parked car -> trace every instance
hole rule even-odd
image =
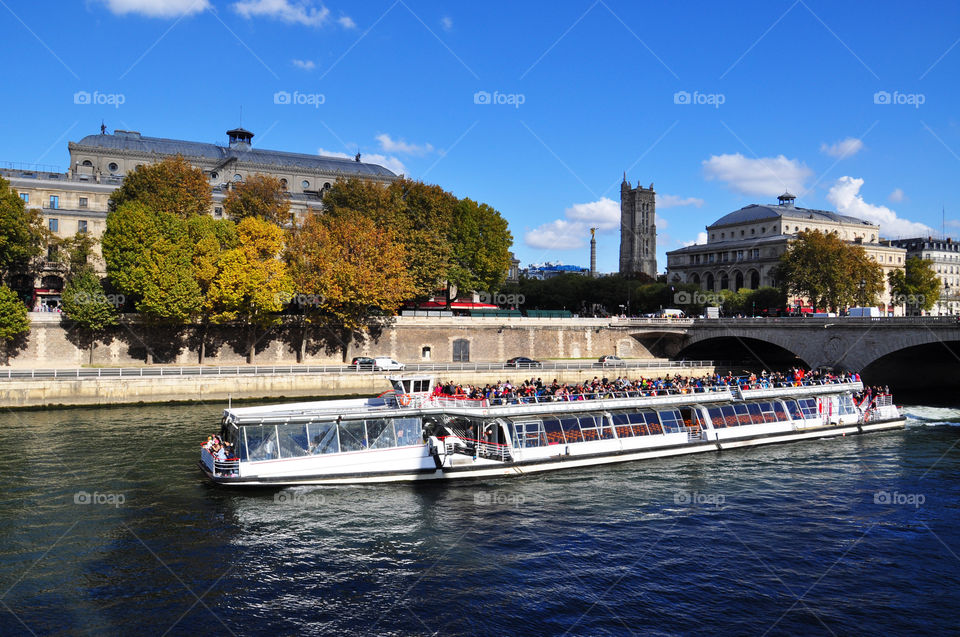
[[[619,357],[615,355],[604,355],[599,358],[599,364],[603,366],[625,366],[625,361]]]
[[[373,370],[375,365],[375,359],[370,357],[354,357],[350,364],[358,370]]]
[[[542,367],[542,363],[533,359],[526,357],[515,357],[506,361],[505,366],[521,369],[524,368],[538,368]]]
[[[405,369],[405,364],[399,362],[389,357],[377,357],[374,359],[374,370],[381,371],[401,371]]]

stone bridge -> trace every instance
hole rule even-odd
[[[960,345],[960,323],[955,316],[933,317],[861,318],[857,317],[814,318],[679,319],[637,319],[617,322],[617,327],[628,329],[633,337],[655,354],[674,357],[696,344],[718,339],[737,339],[747,352],[756,349],[758,341],[778,346],[794,354],[811,367],[826,366],[858,372],[884,356],[904,349],[922,345],[943,344],[952,352]]]

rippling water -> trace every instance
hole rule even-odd
[[[904,431],[544,475],[452,485],[290,489],[239,493],[207,485],[195,465],[199,441],[218,426],[220,406],[172,406],[6,413],[0,419],[0,634],[452,634],[936,634],[956,631],[960,575],[960,478],[960,408],[907,406],[908,428]]]

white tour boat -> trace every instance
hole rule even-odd
[[[530,473],[695,453],[904,428],[905,420],[888,394],[857,405],[853,395],[864,388],[857,377],[794,383],[755,383],[737,378],[735,384],[703,387],[692,390],[627,391],[552,399],[474,400],[434,395],[434,379],[428,375],[389,378],[394,389],[376,398],[321,401],[225,409],[221,425],[222,452],[209,443],[201,446],[200,468],[214,483],[235,486],[273,486],[346,484],[516,476]]]

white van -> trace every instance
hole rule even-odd
[[[399,362],[389,357],[376,357],[374,360],[374,364],[373,369],[377,371],[401,371],[405,369],[405,364]]]
[[[877,307],[851,307],[848,311],[848,316],[853,317],[882,317],[881,310]]]
[[[685,318],[685,315],[683,311],[679,309],[674,309],[666,308],[658,311],[656,314],[658,317],[675,318]]]

